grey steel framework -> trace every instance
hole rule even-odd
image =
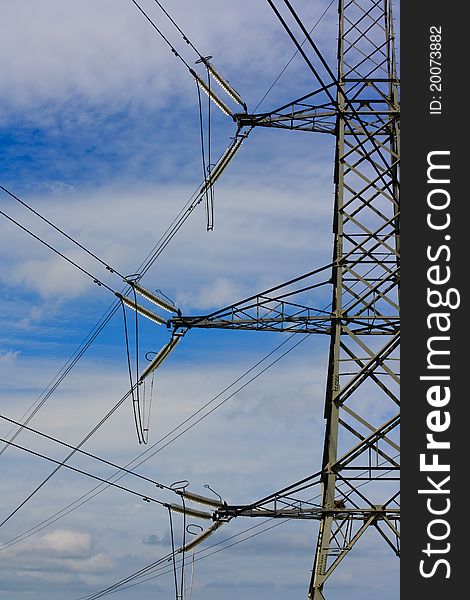
[[[336,76],[326,63],[290,4],[285,0],[285,4],[296,25],[307,38],[311,59],[295,40],[285,19],[270,3],[321,85],[314,92],[274,111],[257,115],[235,115],[239,128],[259,126],[318,132],[335,135],[334,251],[331,264],[206,316],[196,317],[178,316],[170,320],[176,336],[194,327],[318,333],[330,336],[330,344],[324,417],[326,421],[323,457],[318,473],[249,505],[220,507],[215,514],[216,519],[226,520],[240,516],[318,519],[319,529],[308,596],[312,600],[324,599],[324,584],[366,531],[376,530],[395,554],[399,556],[399,246],[399,101],[391,1],[387,0],[339,0],[338,64]],[[301,299],[323,286],[332,286],[332,301],[327,309],[314,309]],[[319,483],[322,487],[320,504],[299,500],[299,492]]]

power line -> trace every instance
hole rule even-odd
[[[142,14],[154,29],[157,33],[164,41],[168,46],[173,54],[182,61],[185,66],[190,70],[192,70],[190,66],[187,62],[177,51],[173,46],[169,40],[150,17],[143,9],[136,0],[130,0],[137,8]]]
[[[195,51],[198,56],[202,59],[203,57],[199,51],[191,41],[185,34],[168,12],[158,0],[154,0],[158,6],[171,22],[174,26],[180,33],[182,36],[184,41]]]
[[[171,554],[172,558],[172,566],[174,578],[175,596],[176,600],[179,600],[178,585],[177,576],[176,561],[175,548],[172,513],[170,509],[168,509],[169,522],[170,528],[171,544],[172,550]]]
[[[162,242],[155,245],[144,265],[144,267],[140,275],[142,277],[152,265],[177,232],[203,197],[197,195],[200,188],[198,188],[189,199],[185,206],[180,212],[167,229],[161,238]],[[5,523],[33,496],[39,491],[59,469],[61,465],[58,465],[54,471],[0,524],[0,528]],[[136,386],[133,387],[127,393],[117,404],[107,416],[82,440],[78,446],[79,449],[103,423],[124,401],[133,391]],[[20,228],[24,230],[62,256],[58,251],[14,221]],[[74,451],[70,455],[65,458],[64,464],[73,455]],[[2,214],[12,221],[11,217],[0,211],[0,214]],[[112,311],[108,319],[105,324],[107,323],[115,311]],[[107,288],[115,294],[114,290],[103,284]],[[75,264],[64,256],[62,257]],[[41,407],[44,404],[45,400],[41,403]],[[86,272],[91,278],[93,276]],[[68,369],[66,374],[72,370]],[[82,270],[77,264],[76,266]],[[89,347],[88,344],[85,349]],[[73,365],[77,362],[76,360]]]
[[[322,85],[325,87],[323,82],[316,69],[304,51],[301,44],[298,41],[292,31],[272,0],[266,0],[279,20],[296,47],[298,52],[300,53],[304,60],[307,64],[312,72],[320,83]],[[332,102],[335,103],[335,99],[334,98],[327,89],[325,89]],[[334,74],[332,78],[334,82]]]
[[[76,452],[119,470],[128,475],[132,475],[144,481],[151,483],[159,488],[174,491],[171,487],[140,474],[118,465],[110,461],[71,445],[61,440],[31,427],[23,426],[23,428],[32,433],[43,438],[75,451]],[[21,425],[19,422],[4,415],[0,414],[0,419],[15,425]]]
[[[119,581],[105,589],[94,593],[88,596],[83,596],[75,600],[95,600],[95,599],[114,592],[118,590],[118,588],[133,580],[133,579],[146,574],[150,570],[154,567],[158,566],[162,563],[167,561],[172,560],[173,555],[172,551],[164,556],[136,572],[125,578]],[[172,568],[168,572],[174,572]]]
[[[184,573],[185,569],[185,557],[186,535],[186,510],[183,513],[183,535],[181,551],[182,556],[181,559],[181,576],[180,583],[181,595],[181,599],[183,600],[185,583]],[[182,497],[183,509],[184,507],[184,497]]]
[[[202,201],[205,188],[204,181],[193,193],[185,205],[174,219],[150,253],[140,272],[143,276],[158,258],[197,206]],[[225,160],[221,166],[220,173],[230,161],[239,145],[235,149],[234,141],[238,139],[238,132],[227,150],[231,149],[232,152],[227,160],[227,151],[221,155],[217,164],[225,158]],[[239,138],[244,139],[250,134],[251,128],[247,133]]]
[[[135,389],[132,393],[132,401],[134,420],[139,444],[145,441],[142,429],[142,423],[140,411],[139,392],[139,386],[136,384]],[[124,302],[121,297],[121,304],[123,317],[127,363],[130,387],[130,389],[134,390],[129,343],[129,339],[126,314]],[[138,325],[137,321],[138,315],[137,311],[135,312],[136,328],[135,340],[136,348],[136,356],[138,356]],[[136,373],[137,371],[136,380],[137,381],[139,371],[138,366],[138,360],[137,358]],[[135,303],[137,306],[137,301],[135,292],[135,288],[134,291]]]
[[[151,454],[149,458],[162,450],[194,427],[207,417],[254,381],[288,354],[307,339],[312,334],[305,334],[303,337],[281,355],[263,369],[242,385],[236,390],[217,404],[201,417],[178,434],[152,454]],[[216,399],[212,399],[197,411],[190,417],[184,421],[184,423],[200,412]],[[288,342],[296,333],[295,331],[284,343]],[[220,397],[220,393],[216,398]],[[173,431],[177,429],[176,427]]]
[[[132,467],[136,468],[160,452],[187,432],[232,398],[289,353],[306,340],[309,334],[301,337],[299,341],[270,363],[261,371],[257,373],[249,380],[242,385],[194,422],[171,438],[171,436],[218,399],[227,391],[239,382],[276,352],[289,342],[297,333],[293,333],[266,355],[242,374],[232,383],[184,420],[137,457],[125,465],[126,469],[141,458],[143,459]],[[7,541],[1,546],[0,551],[13,545],[40,531],[81,506],[105,489],[98,490],[94,488],[78,499],[36,526]],[[152,452],[157,445],[169,438],[165,444]],[[120,479],[127,474],[123,472],[116,480]],[[76,452],[80,448],[83,442],[76,448]],[[117,477],[117,473],[111,477]],[[126,397],[130,395],[130,390]],[[89,494],[94,494],[88,498]]]
[[[28,234],[66,261],[82,272],[90,278],[98,285],[104,287],[113,293],[115,293],[113,289],[86,270],[77,263],[55,248],[51,245],[14,219],[4,212],[0,210],[0,214]]]
[[[202,164],[205,187],[205,191],[207,224],[207,231],[213,230],[213,203],[214,193],[211,181],[211,99],[214,100],[211,90],[210,82],[209,69],[214,73],[213,68],[209,64],[207,59],[208,57],[204,57],[165,8],[158,0],[153,0],[181,35],[183,39],[195,52],[199,58],[198,62],[203,63],[206,67],[208,78],[208,167],[206,171],[205,150],[203,128],[202,110],[200,88],[202,83],[195,74],[194,71],[185,64],[189,68],[191,75],[195,76],[198,96],[200,134],[201,142]],[[209,183],[206,179],[209,178]]]
[[[209,205],[209,189],[212,189],[212,186],[209,186],[207,180],[207,174],[205,156],[204,130],[203,126],[202,103],[201,98],[200,87],[196,80],[196,82],[198,101],[199,127],[200,132],[201,154],[201,158],[204,180],[205,189],[206,207],[210,206]]]
[[[79,598],[75,600],[95,600],[106,595],[119,591],[123,591],[152,580],[167,574],[173,572],[173,568],[165,570],[166,566],[157,567],[166,562],[173,553],[170,553],[163,557],[121,580],[112,585],[89,596]],[[290,518],[282,519],[257,532],[211,552],[209,550],[251,531],[272,522],[275,519],[273,517],[263,520],[259,523],[233,535],[196,552],[195,562],[205,559],[258,536],[286,523],[293,520]],[[157,574],[151,575],[140,581],[131,582],[155,571],[162,571]],[[176,561],[176,566],[182,562],[182,558]]]
[[[118,300],[111,305],[92,329],[89,334],[56,375],[29,410],[36,406],[24,422],[28,424],[72,370],[108,323],[116,313],[120,306],[120,301]],[[180,229],[202,200],[200,193],[204,186],[204,181],[195,190],[178,213],[171,222],[137,269],[138,279],[142,279],[163,252]],[[0,457],[8,447],[7,443],[0,451]],[[18,429],[11,439],[15,439],[22,429]],[[131,287],[127,286],[121,290],[123,293]]]
[[[23,200],[2,185],[0,185],[0,189],[3,191],[22,205],[35,215],[46,223],[70,241],[88,254],[103,265],[107,270],[120,276],[123,280],[127,279],[122,274],[99,257],[75,239],[38,212]]]
[[[327,94],[332,104],[341,112],[341,108],[329,89],[324,83],[317,70],[307,56],[285,20],[277,8],[272,0],[267,1],[312,72]],[[288,0],[283,0],[311,46],[328,74],[337,90],[337,94],[346,100],[345,93],[342,87],[307,30]],[[357,132],[348,119],[345,119],[345,123],[349,129],[350,133],[366,157],[370,154],[359,136]],[[385,166],[389,167],[380,148],[373,136],[368,136],[367,139],[372,143],[377,154],[379,155]],[[352,104],[348,104],[348,108],[361,125],[365,131],[368,131],[364,121]],[[386,188],[389,188],[390,184],[384,180],[384,175],[373,160],[369,162]]]
[[[85,339],[76,350],[33,404],[28,411],[25,412],[21,418],[22,423],[10,439],[13,441],[21,432],[23,426],[28,424],[60,385],[78,362],[86,351],[92,344],[117,311],[121,302],[117,300],[110,306]],[[8,449],[8,442],[0,449],[0,456]],[[13,434],[13,427],[7,435]],[[30,410],[30,415],[26,416]]]
[[[358,116],[357,121],[359,121],[359,117]],[[174,556],[174,550],[173,552],[173,558]],[[364,148],[364,146],[361,147]],[[359,152],[358,154],[360,154]],[[380,153],[379,154],[380,156]]]
[[[104,321],[96,325],[89,334],[89,343],[86,339],[77,350],[58,373],[55,378],[43,392],[44,397],[25,421],[29,422],[72,369],[116,312],[120,304],[115,302],[108,310],[103,317]],[[139,280],[153,264],[195,208],[201,202],[202,197],[196,197],[197,193],[202,189],[200,185],[182,209],[175,218],[139,268],[143,269],[139,274]],[[95,258],[111,272],[115,272],[127,282],[127,279],[101,259],[33,209],[4,187],[0,185],[0,188],[27,208],[79,247]],[[132,1],[170,48],[173,53],[182,61],[192,74],[194,73],[191,68],[178,53],[166,37],[135,0]],[[204,58],[174,20],[159,2],[155,0],[156,3],[182,35],[184,40],[193,48],[200,58]],[[94,282],[113,290],[87,272],[65,256],[62,257],[67,260],[93,278]],[[15,439],[22,429],[18,429],[11,439]],[[8,447],[7,443],[0,451],[0,456]],[[203,189],[207,188],[206,177],[203,184]],[[2,213],[7,218],[16,223],[13,219]],[[63,256],[53,248],[49,246],[55,252]],[[60,378],[55,382],[56,377]],[[196,202],[192,201],[196,198]]]
[[[296,344],[277,359],[274,361],[230,396],[224,400],[202,417],[188,427],[172,439],[166,444],[157,450],[158,453],[160,451],[193,427],[227,401],[241,389],[250,383],[264,372],[289,352],[307,338],[304,337]],[[60,464],[15,510],[7,517],[3,523],[0,523],[0,527],[7,521],[42,487],[73,454],[94,432],[98,428],[95,428],[92,433],[87,436],[72,452],[65,460],[64,462]],[[125,398],[132,394],[136,386],[132,386],[126,396],[117,404],[119,405],[123,402]],[[194,414],[196,414],[213,401],[211,401]],[[286,341],[278,347],[280,347],[292,337],[291,335]],[[113,412],[118,407],[116,406]],[[152,457],[156,452],[151,455]]]
[[[134,4],[169,47],[173,54],[182,61],[196,81],[208,95],[210,100],[214,102],[222,112],[229,116],[234,116],[230,108],[217,96],[197,73],[190,67],[188,63],[176,50],[168,39],[149,16],[135,0],[131,0]],[[199,57],[198,62],[205,64],[210,73],[218,83],[231,98],[242,106],[246,113],[246,104],[238,93],[215,69],[208,61],[208,57],[204,57],[195,47],[185,35],[181,29],[174,20],[158,1],[156,2],[163,12],[182,35],[183,39],[194,49]]]
[[[58,468],[64,467],[70,470],[94,479],[103,483],[107,483],[111,486],[139,497],[147,501],[153,502],[166,507],[168,503],[165,503],[145,494],[142,494],[131,489],[120,485],[113,482],[111,483],[100,477],[78,468],[64,463],[66,461],[60,461],[46,455],[20,445],[11,442],[12,447],[16,448],[33,455],[58,465]],[[7,522],[9,518],[23,506],[24,502],[16,510],[0,524],[0,526]],[[4,438],[0,438],[0,441],[4,442]]]
[[[277,83],[299,52],[299,50],[297,49],[275,79],[261,99],[253,110],[254,114],[259,107],[266,98]],[[308,34],[312,34],[313,32],[322,20],[335,1],[336,0],[332,0],[310,30]],[[302,47],[307,42],[307,36],[304,40],[300,45]]]
[[[153,562],[114,584],[104,589],[89,596],[79,598],[75,600],[95,600],[106,595],[119,591],[119,587],[123,591],[172,572],[172,569],[164,570],[167,567],[161,566],[160,569],[156,569],[170,558],[172,553],[170,553]],[[260,528],[276,519],[274,517],[270,517],[246,529],[196,552],[195,555],[202,555],[194,560],[199,561],[219,553],[282,525],[292,521],[292,518],[281,519],[264,529],[216,550],[209,552],[210,549],[219,546],[244,534]],[[130,582],[142,577],[151,572],[160,571],[160,573],[152,575],[134,583]],[[322,495],[317,494],[304,502],[309,503]],[[357,487],[361,487],[367,485],[371,481],[365,481]],[[383,476],[387,475],[386,471]],[[180,558],[177,562],[181,562]]]
[[[165,571],[166,566],[162,566],[157,569],[162,564],[171,561],[178,551],[175,550],[156,560],[137,571],[104,589],[87,596],[83,596],[75,600],[95,600],[106,595],[119,591],[128,589],[136,586],[169,573],[174,573],[174,566]],[[259,523],[207,547],[195,553],[197,555],[205,553],[209,550],[227,542],[248,532],[261,527],[274,519],[268,518]],[[247,541],[253,537],[292,520],[290,519],[284,519],[261,531],[212,552],[208,554],[195,559],[197,561],[201,560],[243,542]],[[156,575],[152,575],[141,581],[132,582],[156,570],[164,570]],[[182,563],[182,559],[175,560],[175,567]]]
[[[81,441],[57,466],[22,502],[0,523],[0,528],[13,517],[58,471],[61,467],[65,465],[67,462],[106,421],[123,403],[131,394],[133,390],[129,390],[100,421]]]
[[[105,284],[104,284],[98,280],[92,275],[87,271],[83,269],[76,263],[61,253],[56,250],[51,246],[36,236],[31,232],[9,217],[4,213],[2,211],[1,215],[2,214],[7,218],[8,218],[31,235],[43,243],[48,247],[58,254],[63,258],[84,272],[84,273],[93,278],[94,282],[99,284],[100,285],[104,285],[108,290],[113,291],[110,287]],[[87,251],[89,253],[96,258],[98,258],[96,256],[91,253],[85,248],[73,240],[71,241],[73,241],[83,249]],[[63,461],[62,463],[58,463],[60,469],[60,466],[67,466]],[[111,270],[113,270],[105,264],[103,261],[99,261],[101,262]],[[133,393],[134,388],[135,387],[131,385],[131,390]],[[136,2],[134,2],[138,7],[140,9]],[[161,32],[160,32],[157,27],[157,32],[158,30],[161,35]],[[54,226],[58,231],[62,231],[60,230],[59,230]],[[68,236],[70,240],[71,239],[68,235],[67,238]],[[183,62],[185,61],[182,58]],[[49,222],[49,224],[53,225]],[[174,50],[173,47],[172,50]]]

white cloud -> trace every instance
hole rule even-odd
[[[199,292],[196,298],[192,298],[189,294],[180,293],[178,304],[189,304],[196,307],[203,307],[230,304],[239,294],[239,290],[232,280],[230,280],[225,277],[218,277],[212,283],[202,287]]]
[[[7,112],[22,110],[27,119],[39,118],[46,124],[51,118],[51,102],[64,107],[78,99],[84,103],[102,107],[104,111],[141,105],[164,106],[172,98],[193,93],[193,86],[184,66],[178,61],[143,16],[130,1],[116,3],[112,0],[82,0],[79,5],[71,0],[61,2],[25,0],[19,5],[13,0],[2,2],[0,19],[9,25],[0,43],[0,65],[5,93],[4,102]],[[254,101],[265,91],[256,85],[256,81],[267,87],[295,50],[285,33],[280,34],[277,20],[269,9],[245,0],[234,4],[226,0],[215,6],[211,1],[198,2],[197,11],[184,2],[177,2],[168,7],[172,15],[203,54],[213,54],[214,62],[235,85]],[[153,2],[142,0],[142,6],[193,68],[197,58]],[[302,8],[307,23],[313,23],[322,11],[322,5]],[[324,20],[318,36],[325,39],[328,31],[334,31],[334,14]],[[295,62],[290,71],[295,73]]]
[[[18,359],[19,351],[8,351],[0,353],[0,363],[8,364],[12,363]]]
[[[111,556],[97,550],[96,545],[90,533],[67,529],[55,529],[44,535],[26,541],[2,551],[2,559],[5,575],[0,590],[16,579],[16,590],[28,589],[34,583],[40,590],[45,584],[51,589],[66,584],[77,585],[77,581],[84,583],[97,576],[107,576],[116,566],[115,561]]]
[[[92,536],[88,533],[61,529],[57,529],[40,537],[37,542],[33,543],[29,550],[38,551],[42,553],[47,553],[53,556],[74,557],[88,557],[92,548]]]

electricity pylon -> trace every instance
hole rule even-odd
[[[169,321],[176,335],[192,328],[215,328],[318,333],[330,336],[330,343],[324,416],[326,424],[322,462],[319,473],[250,505],[220,508],[215,514],[217,518],[228,519],[238,516],[262,516],[318,519],[319,529],[308,596],[312,600],[324,600],[324,584],[365,533],[374,528],[395,553],[399,555],[399,369],[399,99],[391,0],[339,0],[338,58],[336,75],[329,67],[289,2],[284,0],[289,14],[308,42],[308,54],[297,41],[290,26],[272,2],[268,1],[320,84],[313,92],[270,112],[254,115],[245,113],[233,116],[240,128],[267,127],[318,132],[335,136],[334,184],[333,255],[326,280],[321,279],[327,268],[319,269],[208,315],[197,317],[186,317],[180,314]],[[319,310],[300,300],[319,286],[332,286],[331,304],[327,309]],[[292,498],[295,492],[314,483],[321,483],[321,503],[314,508]]]

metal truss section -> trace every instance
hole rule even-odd
[[[356,317],[373,312],[399,315],[399,200],[398,167],[399,163],[398,86],[395,61],[392,7],[389,1],[356,0],[347,2],[339,0],[337,115],[335,171],[333,310],[339,316],[346,312]],[[374,506],[399,506],[399,480],[384,479],[370,471],[370,483],[365,487],[354,478],[354,470],[365,472],[375,463],[390,473],[398,473],[399,332],[377,338],[353,331],[339,319],[332,327],[325,407],[326,428],[322,469],[322,513],[308,598],[315,600],[324,600],[324,584],[356,543],[372,525],[398,555],[399,532],[395,524],[386,520],[388,532],[379,527],[377,519],[365,512]],[[337,518],[331,512],[338,500],[365,513],[363,523]]]
[[[308,591],[308,600],[325,600],[324,584],[366,533],[376,531],[395,554],[399,555],[399,351],[400,337],[399,314],[399,102],[391,0],[339,0],[338,62],[336,75],[328,66],[288,0],[283,1],[330,78],[328,83],[323,82],[311,61],[302,53],[321,88],[289,104],[262,115],[233,115],[239,126],[263,126],[334,134],[336,141],[334,183],[333,255],[327,278],[323,268],[205,316],[171,318],[169,324],[176,330],[196,327],[324,334],[330,336],[330,343],[324,414],[326,428],[320,469],[316,475],[250,505],[231,507],[226,505],[215,512],[215,519],[228,520],[237,516],[313,519],[320,521],[314,560]],[[319,287],[331,293],[323,309],[316,309]],[[318,502],[314,504],[304,494],[316,485]],[[293,35],[272,1],[268,1],[295,42]]]
[[[358,311],[350,315],[347,311],[341,314],[333,313],[330,305],[323,309],[315,308],[307,304],[312,298],[315,290],[331,286],[331,279],[312,283],[325,268],[313,273],[309,273],[214,312],[203,316],[187,316],[179,315],[170,319],[169,323],[174,330],[195,328],[248,330],[280,332],[319,333],[331,335],[331,326],[339,317],[343,326],[347,327],[355,334],[389,335],[399,332],[399,319],[390,309],[388,314],[382,314],[379,308]],[[295,282],[297,289],[292,289]]]
[[[286,106],[271,112],[256,115],[240,114],[234,115],[234,119],[240,127],[248,126],[252,127],[257,126],[268,127],[333,134],[335,133],[336,111],[327,105],[321,107],[303,102],[297,101]]]
[[[286,508],[264,509],[247,509],[242,506],[228,506],[217,511],[216,520],[221,520],[241,515],[251,517],[289,519],[303,519],[320,520],[327,511],[317,508]],[[360,521],[363,525],[365,516],[369,515],[374,517],[376,521],[381,520],[393,522],[398,520],[399,513],[399,509],[391,509],[381,506],[377,506],[369,509],[350,509],[338,508],[328,511],[335,520],[354,521]],[[394,533],[396,529],[394,525]]]
[[[320,333],[328,334],[330,330],[330,318],[328,314],[324,315],[311,308],[296,304],[284,302],[274,302],[259,295],[257,303],[244,309],[231,308],[224,314],[219,315],[219,318],[189,317],[176,318],[171,321],[176,328],[187,328],[224,329],[281,332]]]
[[[241,127],[253,127],[258,126],[323,133],[336,134],[337,105],[329,102],[322,105],[318,105],[307,102],[302,98],[267,113],[253,114],[242,113],[233,115],[234,120]],[[352,95],[348,100],[348,106],[343,109],[345,116],[359,118],[361,122],[351,122],[343,134],[347,137],[367,133],[367,129],[372,125],[379,129],[383,128],[391,119],[398,117],[398,112],[389,111],[386,99],[382,96],[383,84],[394,84],[392,79],[371,77],[366,79],[349,78],[347,83],[356,85]],[[362,122],[367,123],[365,127]]]

